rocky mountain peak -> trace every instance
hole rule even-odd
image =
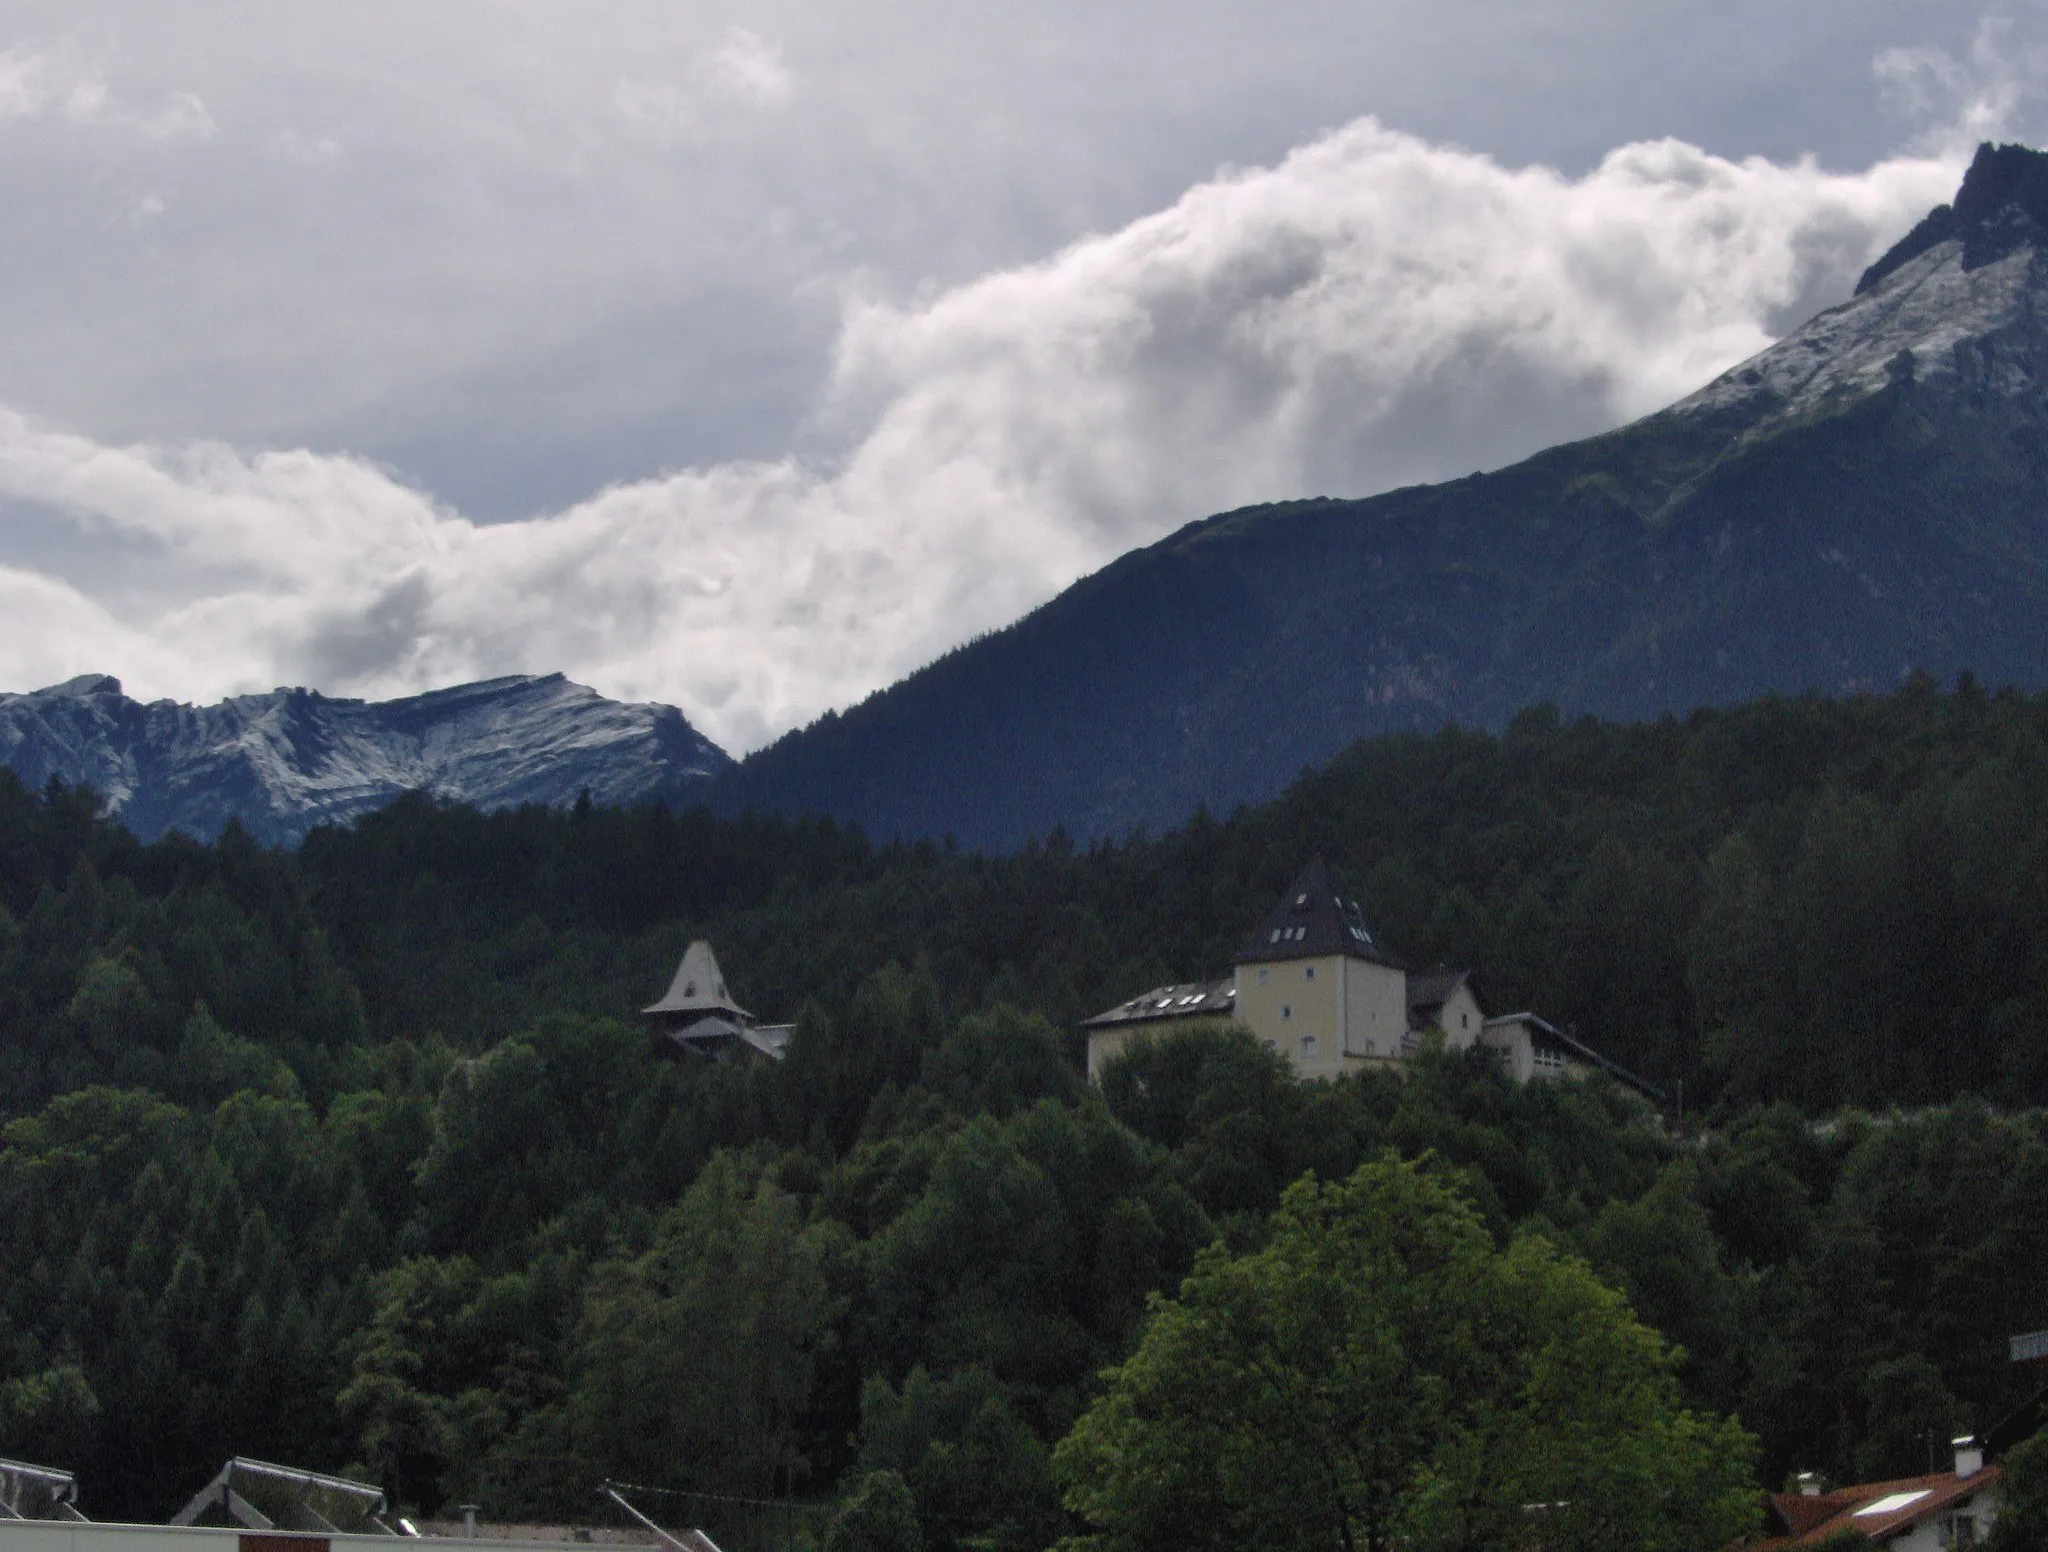
[[[1967,272],[1996,262],[2023,247],[2037,245],[2048,232],[2048,154],[2020,144],[1995,145],[1989,142],[1980,145],[1953,204],[1938,206],[1863,273],[1855,292],[1863,296],[1904,265],[1942,243],[1961,240],[1963,268]]]
[[[339,698],[298,687],[241,695],[207,706],[133,701],[111,675],[88,674],[26,694],[0,694],[0,761],[33,788],[53,777],[95,788],[109,812],[146,839],[172,828],[208,838],[233,818],[263,841],[293,843],[318,824],[346,822],[416,788],[490,809],[532,803],[567,805],[587,791],[594,801],[613,804],[692,794],[733,763],[671,706],[615,702],[558,674],[498,678],[385,702]]]

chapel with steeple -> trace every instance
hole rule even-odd
[[[663,997],[640,1012],[673,1051],[718,1060],[752,1053],[779,1060],[784,1056],[793,1025],[762,1025],[732,997],[709,942],[697,939],[688,945]]]

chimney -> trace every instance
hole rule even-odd
[[[1804,1497],[1817,1497],[1821,1495],[1821,1485],[1818,1474],[1811,1471],[1798,1473],[1797,1482],[1800,1495]]]
[[[1984,1448],[1975,1436],[1961,1436],[1952,1441],[1955,1460],[1955,1473],[1958,1478],[1969,1478],[1984,1468]]]

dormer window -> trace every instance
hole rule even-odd
[[[1296,896],[1295,905],[1295,909],[1305,909],[1308,905],[1309,897],[1305,892]]]

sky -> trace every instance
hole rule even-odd
[[[0,0],[0,691],[111,672],[136,696],[204,700],[291,684],[375,699],[503,673],[561,671],[614,697],[668,701],[736,754],[869,693],[1190,520],[1255,501],[1372,492],[1495,466],[1668,404],[1850,291],[1861,268],[1952,191],[1977,140],[2039,137],[2048,23],[2041,0],[1981,11],[1923,0],[1266,0],[1266,4],[807,0],[754,4],[532,0]]]

